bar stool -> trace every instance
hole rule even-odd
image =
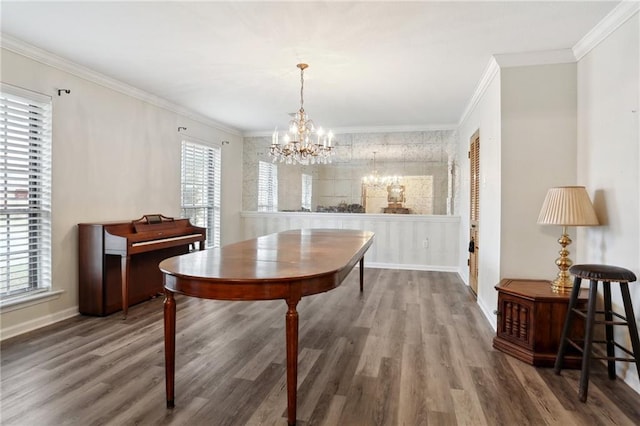
[[[588,389],[590,359],[606,359],[608,366],[608,375],[611,380],[616,379],[615,361],[635,362],[640,377],[640,344],[636,322],[627,283],[637,281],[634,273],[624,268],[606,265],[588,264],[572,266],[569,271],[575,278],[560,342],[560,347],[556,359],[554,369],[556,374],[560,374],[563,364],[567,343],[582,352],[582,363],[578,397],[582,402],[586,402]],[[584,339],[581,346],[577,341],[568,336],[572,321],[576,314],[586,319]],[[619,282],[625,313],[625,317],[612,311],[610,282]],[[627,325],[632,346],[632,351],[614,341],[613,326]],[[576,309],[579,290],[582,279],[590,279],[590,285],[588,303],[586,312]],[[593,341],[593,334],[594,324],[605,324],[605,341]],[[603,282],[604,311],[596,311],[597,290],[599,281]],[[606,356],[601,352],[592,350],[592,343],[606,344]],[[632,357],[615,357],[615,346]],[[604,320],[596,320],[596,314],[604,315]],[[614,320],[614,315],[618,320]]]

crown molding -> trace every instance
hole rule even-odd
[[[500,68],[494,56],[492,56],[489,61],[481,78],[469,102],[465,108],[457,125],[457,128],[461,126],[475,108],[490,84],[498,73]]]
[[[524,66],[577,62],[585,55],[640,10],[640,0],[623,0],[571,49],[561,49],[557,50],[511,54],[497,54],[491,58],[469,102],[465,108],[458,123],[458,128],[466,120],[478,103],[490,83],[501,68]]]
[[[225,125],[196,112],[157,96],[97,72],[93,70],[58,56],[52,53],[29,44],[23,41],[0,32],[0,47],[52,67],[86,80],[143,101],[155,106],[181,115],[201,123],[231,134],[241,136],[241,132],[237,129]]]
[[[342,134],[382,133],[416,132],[423,131],[444,131],[455,130],[459,127],[457,123],[451,123],[447,124],[425,125],[386,126],[353,127],[345,127],[332,129],[332,131],[335,135]],[[267,131],[254,131],[242,133],[244,137],[271,137],[273,130]]]
[[[620,3],[580,40],[573,46],[573,52],[575,57],[578,61],[591,51],[595,47],[640,10],[640,2],[636,0],[630,1],[625,0]]]
[[[493,55],[500,68],[541,65],[569,63],[575,63],[576,61],[573,50],[569,48],[563,49],[541,51],[505,54],[499,54]]]

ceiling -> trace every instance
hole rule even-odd
[[[1,0],[1,32],[198,113],[210,119],[247,134],[283,129],[300,104],[300,74],[295,64],[306,61],[310,66],[305,72],[304,108],[317,124],[336,129],[448,127],[458,123],[492,55],[534,52],[571,48],[617,5],[615,1],[523,2],[430,2],[331,2],[16,2]]]

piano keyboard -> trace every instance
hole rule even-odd
[[[186,235],[161,239],[132,243],[132,247],[137,247],[141,246],[157,244],[172,241],[182,240],[189,239],[196,237],[200,238],[203,234],[189,234],[191,235]]]

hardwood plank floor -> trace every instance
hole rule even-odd
[[[303,299],[298,306],[300,318],[298,425],[319,425],[640,425],[640,396],[621,381],[609,381],[603,365],[594,363],[587,404],[577,401],[579,371],[565,369],[559,377],[550,369],[535,368],[491,348],[494,334],[466,286],[453,273],[365,269],[365,293],[359,293],[356,269],[337,290]],[[130,308],[128,319],[123,321],[120,313],[104,318],[79,316],[1,343],[0,424],[8,425],[286,425],[286,390],[284,324],[286,305],[283,301],[255,302],[224,302],[177,297],[176,408],[165,409],[162,298],[157,298]]]

